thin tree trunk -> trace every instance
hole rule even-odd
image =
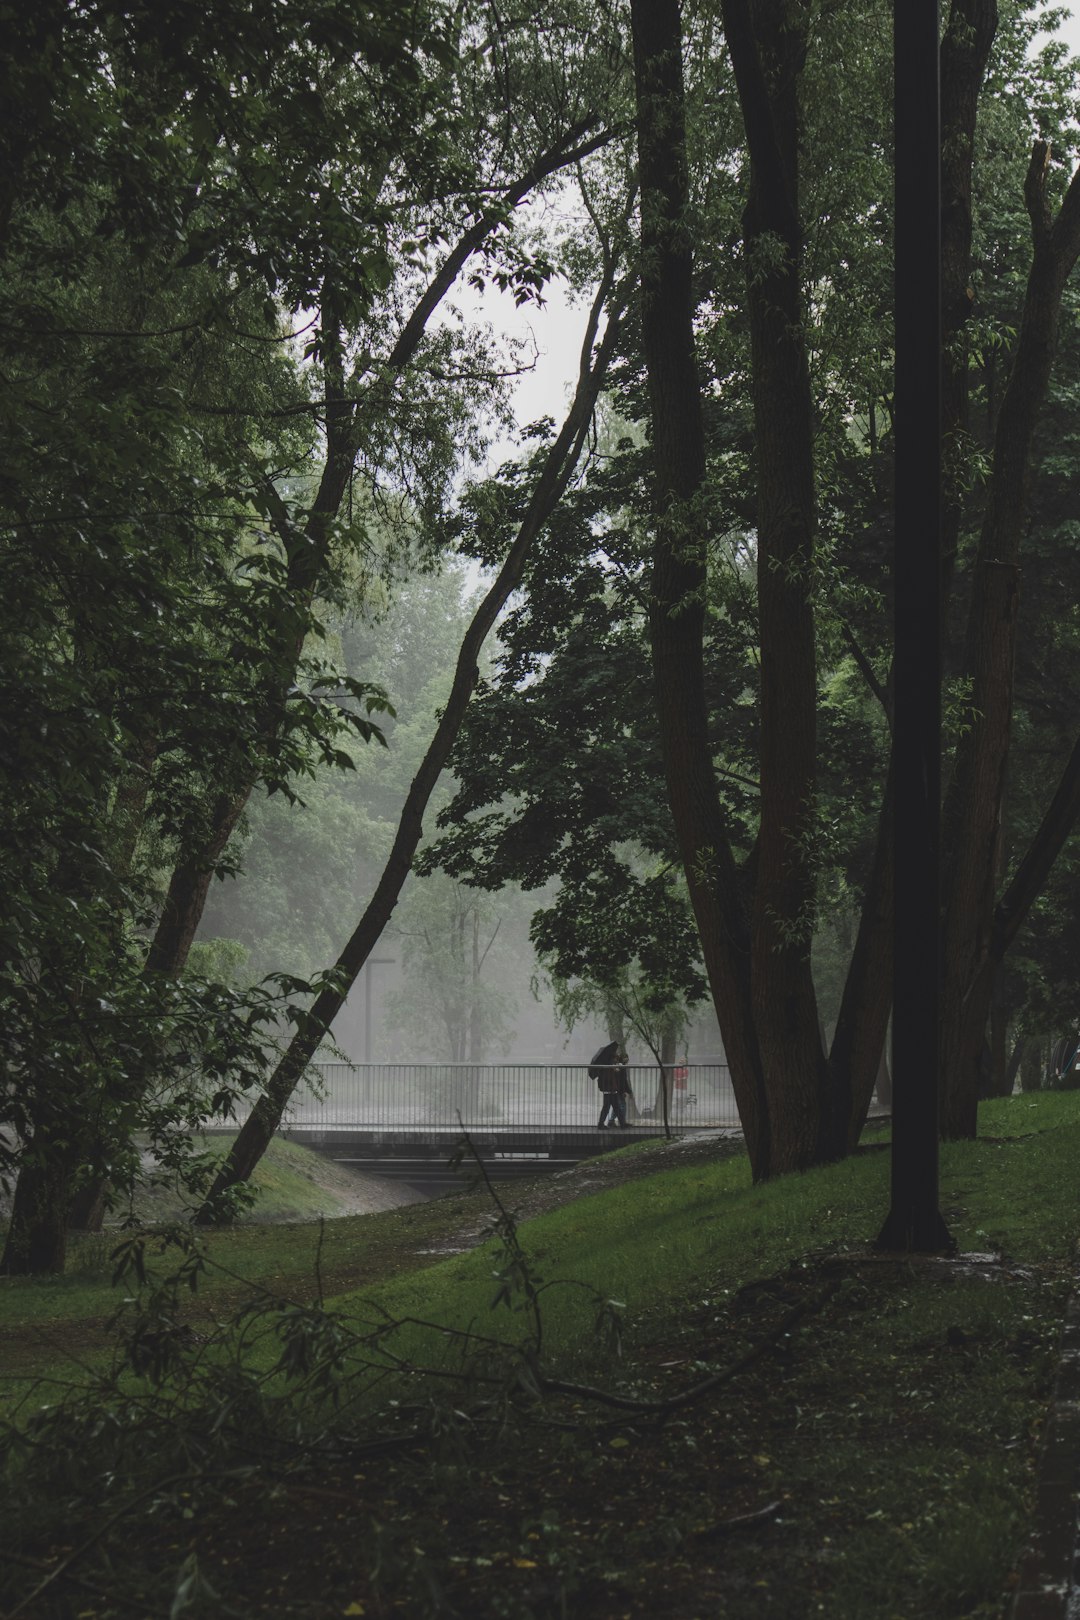
[[[1003,997],[1002,974],[1000,967],[995,977],[994,991],[991,1004],[989,1053],[990,1057],[990,1068],[988,1080],[988,1096],[997,1098],[1007,1096],[1012,1085],[1007,1085],[1008,1059],[1007,1043],[1009,1019],[1008,1008]]]
[[[888,1044],[887,1039],[880,1056],[877,1077],[875,1084],[875,1092],[879,1104],[883,1109],[891,1110],[893,1098],[893,1087],[889,1056]]]
[[[474,907],[472,911],[471,944],[469,1026],[469,1061],[474,1064],[480,1064],[483,1055],[480,1004],[481,955],[479,945],[479,930],[480,922],[478,910]]]
[[[656,1117],[662,1118],[665,1137],[671,1137],[671,1110],[674,1086],[674,1070],[677,1051],[677,1034],[673,1023],[662,1028],[660,1039],[660,1078],[654,1112]]]
[[[1028,1036],[1023,1043],[1019,1068],[1021,1090],[1025,1093],[1043,1090],[1045,1075],[1045,1057],[1042,1044],[1038,1037]]]
[[[410,787],[387,862],[369,904],[311,1008],[300,1016],[297,1032],[233,1145],[196,1220],[202,1224],[213,1224],[222,1194],[250,1177],[276,1131],[293,1092],[346,999],[348,992],[391,916],[421,839],[426,806],[457,736],[476,681],[481,647],[512,591],[519,585],[533,543],[561,498],[578,464],[600,388],[615,347],[623,303],[622,295],[613,297],[614,269],[609,266],[594,302],[587,330],[577,390],[567,418],[547,457],[520,528],[496,579],[482,601],[463,638],[450,694],[429,747]],[[593,360],[593,347],[602,311],[608,306],[608,321],[603,340]]]
[[[1080,815],[1080,738],[1074,745],[1051,802],[1027,851],[996,907],[990,952],[990,963],[994,966],[1001,962],[1035,899],[1041,892],[1056,859]]]
[[[1027,1040],[1022,1032],[1014,1041],[1005,1069],[1003,1095],[1010,1096],[1013,1092],[1020,1071]]]
[[[838,1107],[846,1105],[846,1147],[849,1152],[858,1142],[876,1088],[881,1097],[880,1081],[892,1002],[894,897],[893,832],[895,799],[893,766],[891,762],[884,789],[873,861],[829,1057]]]

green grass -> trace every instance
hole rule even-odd
[[[559,1281],[545,1299],[545,1344],[553,1356],[589,1358],[594,1292],[624,1303],[631,1344],[637,1327],[686,1294],[706,1272],[731,1293],[753,1276],[770,1275],[817,1251],[859,1248],[873,1241],[883,1222],[889,1199],[889,1154],[882,1138],[881,1146],[834,1165],[754,1188],[743,1157],[688,1171],[673,1169],[567,1206],[521,1228],[521,1245],[540,1276]],[[1080,1098],[1070,1093],[985,1104],[980,1123],[989,1136],[974,1143],[943,1144],[941,1155],[941,1201],[953,1236],[962,1251],[1005,1251],[1017,1263],[1065,1262],[1080,1234],[1073,1168],[1080,1160]],[[391,1315],[447,1323],[483,1322],[486,1333],[502,1329],[512,1338],[515,1325],[491,1313],[494,1252],[488,1247],[333,1302],[363,1315],[368,1303]],[[401,1344],[414,1352],[420,1339],[413,1332]]]
[[[258,1483],[147,1493],[147,1472],[192,1444],[175,1437],[177,1412],[133,1465],[132,1500],[156,1502],[152,1518],[135,1506],[121,1541],[143,1549],[123,1578],[153,1612],[170,1612],[175,1549],[191,1547],[220,1595],[192,1614],[233,1611],[244,1620],[348,1612],[428,1618],[459,1612],[517,1620],[654,1615],[659,1597],[674,1618],[838,1620],[998,1620],[1030,1511],[1033,1457],[1079,1230],[1080,1094],[1049,1094],[983,1105],[980,1141],[942,1146],[940,1204],[961,1251],[1001,1255],[1000,1265],[943,1269],[881,1258],[870,1247],[888,1209],[890,1157],[880,1140],[842,1164],[752,1188],[743,1158],[687,1163],[587,1196],[517,1228],[532,1279],[543,1281],[543,1367],[550,1374],[653,1400],[741,1364],[742,1372],[657,1423],[573,1397],[506,1406],[499,1421],[465,1414],[479,1390],[406,1371],[358,1404],[347,1371],[337,1385],[338,1412],[319,1391],[297,1398],[281,1374],[263,1382],[237,1452],[213,1453],[224,1472],[262,1434]],[[527,1333],[521,1291],[493,1309],[507,1255],[495,1243],[430,1265],[421,1253],[441,1231],[483,1207],[476,1195],[326,1224],[319,1263],[347,1369],[361,1359],[347,1337],[386,1319],[421,1318],[385,1341],[401,1359],[441,1375],[461,1364],[461,1344],[437,1325],[517,1344]],[[184,1423],[207,1423],[220,1386],[250,1403],[294,1312],[228,1332],[195,1358],[202,1382],[184,1386]],[[313,1227],[265,1226],[212,1235],[210,1251],[238,1276],[310,1301],[317,1236]],[[77,1276],[5,1289],[24,1326],[90,1317],[112,1296],[103,1281]],[[136,1434],[178,1397],[128,1377],[110,1400]],[[71,1509],[72,1462],[49,1495],[65,1540],[94,1531],[94,1507]],[[597,1300],[619,1300],[626,1328],[621,1362],[596,1332]],[[223,1312],[243,1297],[243,1283],[213,1274],[196,1307]],[[414,1453],[395,1449],[395,1409],[404,1423],[431,1422],[433,1438]],[[297,1459],[296,1439],[327,1414],[336,1439]],[[59,1452],[93,1419],[73,1412],[55,1426]],[[101,1427],[80,1468],[105,1468]],[[92,1555],[114,1565],[120,1546],[110,1531]],[[52,1557],[43,1506],[34,1557]],[[767,1523],[729,1531],[770,1503]],[[343,1541],[336,1527],[346,1501],[354,1528]],[[370,1464],[363,1436],[383,1437]],[[376,1415],[390,1395],[403,1404]],[[107,1602],[84,1612],[112,1616]]]
[[[308,1302],[317,1294],[317,1266],[329,1291],[342,1286],[341,1279],[379,1278],[428,1263],[421,1251],[439,1238],[453,1212],[463,1218],[486,1207],[483,1197],[457,1193],[444,1200],[374,1213],[326,1220],[321,1234],[317,1218],[338,1201],[317,1183],[320,1161],[308,1148],[276,1140],[256,1172],[261,1218],[202,1235],[209,1265],[189,1309],[196,1316],[226,1315],[256,1287]],[[128,1233],[111,1226],[97,1235],[71,1235],[66,1273],[57,1276],[0,1278],[0,1412],[21,1401],[31,1381],[37,1393],[82,1383],[110,1361],[116,1336],[108,1324],[134,1289],[130,1277],[114,1283],[115,1251]],[[173,1222],[183,1210],[178,1199],[157,1197],[138,1203],[135,1213],[147,1222]],[[158,1245],[148,1225],[147,1259],[151,1272],[164,1277],[178,1265],[178,1251]]]

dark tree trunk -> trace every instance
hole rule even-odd
[[[558,503],[578,464],[597,398],[615,346],[622,306],[621,298],[612,299],[614,269],[608,269],[594,302],[585,342],[577,391],[564,425],[551,448],[515,540],[496,579],[482,601],[463,638],[450,693],[433,738],[409,789],[389,857],[364,914],[328,976],[327,986],[300,1019],[297,1032],[232,1146],[197,1217],[200,1224],[214,1224],[222,1195],[250,1177],[277,1130],[286,1106],[391,916],[421,839],[425,809],[458,733],[475,684],[480,650],[509,595],[519,585],[532,544]],[[592,350],[603,309],[610,304],[607,328],[595,358]]]
[[[69,1131],[62,1120],[38,1128],[23,1152],[14,1193],[12,1211],[3,1254],[0,1260],[0,1275],[33,1275],[63,1272],[66,1258],[67,1220],[70,1187],[75,1168]]]
[[[750,152],[750,184],[744,224],[756,453],[759,635],[761,668],[760,819],[752,915],[751,997],[772,1124],[772,1171],[793,1170],[846,1153],[852,1104],[847,1064],[828,1065],[823,1053],[810,959],[815,907],[813,852],[815,842],[817,681],[812,576],[817,515],[814,482],[814,420],[805,339],[798,181],[799,137],[798,87],[805,55],[809,8],[782,0],[724,0],[722,11]],[[846,1024],[842,1049],[853,1054],[860,1036]],[[866,1068],[870,1084],[876,1052]]]
[[[670,1134],[671,1114],[674,1089],[674,1070],[677,1052],[677,1037],[674,1025],[666,1025],[661,1032],[660,1041],[660,1072],[654,1108],[654,1117],[662,1121],[666,1137]]]
[[[1030,846],[996,907],[990,955],[991,965],[997,967],[1014,939],[1031,905],[1041,892],[1056,859],[1080,815],[1080,738],[1074,745],[1050,805]]]
[[[973,678],[969,725],[960,742],[945,814],[946,866],[949,876],[944,915],[944,969],[942,1071],[945,1084],[941,1127],[947,1137],[973,1137],[976,1129],[979,1057],[985,1037],[996,968],[995,909],[997,862],[1011,730],[1020,551],[1034,435],[1054,359],[1063,288],[1080,252],[1080,171],[1074,176],[1056,219],[1052,219],[1046,189],[1050,153],[1045,143],[1036,142],[1025,185],[1025,198],[1032,224],[1034,250],[1015,358],[997,422],[990,493],[980,536],[967,641],[967,663]]]
[[[160,918],[147,955],[146,970],[176,979],[183,972],[202,917],[213,876],[244,810],[257,779],[253,774],[248,782],[234,793],[218,796],[212,809],[210,831],[195,853],[181,860],[174,868]]]
[[[881,1079],[892,999],[894,896],[894,773],[891,764],[885,785],[872,866],[829,1056],[838,1108],[846,1104],[846,1150],[851,1151],[858,1142],[876,1088],[881,1099]],[[888,1101],[891,1105],[891,1082]]]
[[[705,478],[705,443],[693,331],[692,255],[685,227],[687,194],[681,25],[677,0],[634,0],[632,6],[641,198],[643,339],[648,373],[657,497],[656,535],[651,576],[650,633],[658,723],[673,819],[754,1177],[760,1179],[772,1171],[769,1117],[750,995],[750,934],[735,863],[712,768],[702,654],[707,541],[694,508]]]
[[[945,600],[952,579],[967,483],[968,353],[963,331],[973,303],[970,281],[973,157],[979,97],[998,21],[997,0],[953,0],[940,50],[941,99],[941,298],[944,332],[942,360],[942,565]]]
[[[876,1246],[904,1252],[931,1252],[950,1244],[938,1205],[938,1155],[940,984],[941,572],[941,390],[940,121],[938,6],[894,7],[893,25],[895,166],[895,309],[894,376],[895,532],[893,552],[894,647],[892,764],[895,798],[894,867],[893,1077],[890,1206]]]
[[[813,470],[813,418],[804,337],[798,197],[798,83],[805,42],[806,7],[775,0],[725,0],[722,12],[748,139],[751,178],[745,230],[757,459],[761,690],[761,821],[747,909],[712,771],[702,664],[707,545],[695,507],[705,478],[705,450],[694,340],[679,7],[675,2],[632,4],[642,209],[642,315],[657,492],[650,629],[659,724],[673,818],[755,1180],[846,1153],[869,1101],[889,1011],[888,969],[891,893],[888,870],[891,800],[885,796],[873,883],[853,962],[853,977],[830,1063],[823,1054],[810,962],[813,906],[812,846],[816,771],[816,670],[811,578],[816,515]]]

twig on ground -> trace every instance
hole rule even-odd
[[[633,1413],[663,1415],[694,1403],[744,1370],[772,1348],[781,1337],[799,1320],[820,1310],[841,1287],[841,1279],[837,1279],[811,1300],[802,1301],[787,1312],[772,1330],[741,1356],[718,1373],[679,1393],[661,1400],[645,1401],[623,1396],[592,1386],[549,1378],[541,1373],[536,1374],[538,1384],[545,1392],[560,1393],[594,1401]]]
[[[694,1541],[702,1541],[740,1531],[758,1527],[770,1521],[782,1510],[783,1502],[778,1498],[759,1509],[735,1516],[704,1527],[694,1532]]]

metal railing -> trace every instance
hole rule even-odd
[[[452,1130],[460,1126],[492,1132],[523,1130],[578,1130],[596,1127],[603,1097],[583,1065],[502,1064],[376,1064],[316,1063],[290,1103],[283,1126],[304,1129]],[[669,1124],[674,1128],[735,1128],[739,1122],[727,1067],[720,1064],[696,1064],[667,1069]],[[627,1122],[640,1131],[664,1131],[660,1068],[655,1065],[630,1065],[628,1071],[633,1094]]]

